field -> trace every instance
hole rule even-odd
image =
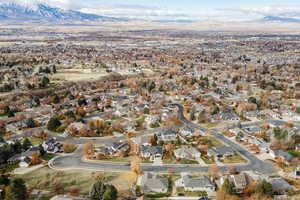
[[[17,175],[17,177],[23,178],[31,189],[38,189],[47,190],[53,192],[58,184],[66,193],[72,189],[79,189],[80,194],[87,195],[91,186],[95,181],[95,177],[98,175],[104,176],[107,183],[112,184],[116,186],[121,196],[125,196],[129,195],[128,191],[130,187],[135,181],[136,177],[133,173],[129,172],[119,173],[105,172],[105,173],[82,170],[59,171],[55,171],[47,167],[44,167],[29,173],[22,175]]]

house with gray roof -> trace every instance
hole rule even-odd
[[[209,177],[205,176],[197,177],[193,177],[187,173],[182,173],[181,176],[182,177],[175,182],[176,187],[183,187],[185,191],[205,191],[210,195],[214,193],[216,189],[215,184]]]
[[[287,165],[289,165],[292,160],[293,160],[294,156],[287,152],[280,150],[270,150],[270,154],[273,158],[274,159],[280,159]]]
[[[220,147],[215,147],[211,148],[207,151],[207,155],[211,157],[220,158],[232,156],[236,153],[235,152],[231,147],[225,146],[218,146]]]
[[[293,190],[293,188],[288,182],[281,178],[268,178],[266,181],[272,184],[273,192],[275,192],[277,194],[284,194],[286,192]]]
[[[220,181],[220,182],[222,186],[227,178],[233,185],[235,187],[233,188],[236,193],[242,193],[245,188],[246,188],[248,184],[248,180],[246,176],[246,174],[242,173],[244,174],[238,174],[230,175],[222,177]]]
[[[171,141],[175,141],[177,138],[177,132],[175,130],[171,129],[166,129],[168,130],[164,130],[158,133],[157,136],[159,141],[169,142]]]
[[[155,174],[148,172],[146,172],[146,173],[138,178],[137,185],[140,186],[143,193],[151,194],[156,193],[167,193],[168,191],[169,182],[167,178],[161,177]]]
[[[182,146],[182,147],[175,150],[174,149],[174,154],[176,158],[183,159],[196,160],[201,157],[201,153],[195,148],[194,147]]]
[[[142,145],[141,148],[140,152],[140,156],[145,159],[150,159],[152,161],[156,158],[162,158],[163,156],[163,152],[164,154],[163,148],[160,146],[156,146]]]

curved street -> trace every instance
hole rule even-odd
[[[80,146],[74,154],[65,156],[60,156],[56,157],[49,162],[49,166],[54,169],[62,170],[67,169],[85,169],[106,171],[127,171],[131,169],[128,163],[99,162],[85,161],[82,159],[83,155],[82,146]],[[265,174],[272,174],[277,172],[273,166],[269,163],[260,160],[255,156],[245,149],[239,145],[237,143],[233,142],[217,132],[217,129],[209,129],[213,131],[212,135],[222,142],[228,146],[232,147],[235,151],[239,153],[243,156],[248,159],[248,163],[243,165],[239,164],[235,165],[238,171],[256,171]],[[176,172],[206,172],[209,170],[209,166],[189,165],[183,165],[179,164],[173,165],[168,165],[166,164],[159,166],[148,164],[142,164],[142,168],[144,171],[163,172],[167,172],[171,171]],[[183,111],[184,109],[182,105],[178,104],[173,104],[178,108],[178,112],[179,118],[185,125],[191,126],[196,129],[200,129],[202,131],[206,131],[207,129],[200,126],[191,122],[184,117]],[[120,137],[114,137],[100,138],[90,139],[96,144],[111,144],[114,139],[122,140],[126,139],[125,135]],[[69,142],[77,144],[81,144],[85,143],[88,139],[84,139],[68,138],[58,137],[57,139],[62,142]],[[162,130],[162,128],[158,129],[141,131],[138,135],[143,135],[155,132],[156,131]],[[227,166],[219,166],[220,171],[227,171]]]

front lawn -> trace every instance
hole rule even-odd
[[[288,150],[286,151],[295,157],[299,158],[300,160],[300,152],[293,150]]]
[[[216,162],[214,160],[206,156],[202,155],[201,158],[206,164],[213,164]]]
[[[198,139],[198,143],[201,144],[205,145],[206,144],[210,146],[211,147],[215,147],[224,146],[224,144],[215,138],[214,137],[206,136],[205,137],[201,137]]]
[[[181,164],[199,164],[197,161],[193,160],[186,159],[182,159],[178,162]]]
[[[245,163],[247,162],[243,157],[238,154],[235,154],[235,155],[224,158],[223,163],[227,164],[234,163]]]
[[[54,154],[46,153],[45,152],[43,156],[42,154],[42,159],[46,161],[48,161],[55,157],[57,155]]]

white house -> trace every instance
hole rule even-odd
[[[182,173],[181,176],[182,177],[175,182],[176,187],[183,187],[185,191],[205,191],[210,195],[213,193],[215,193],[215,189],[216,189],[214,182],[209,178],[206,176],[198,177],[194,178],[188,174],[186,173]]]

